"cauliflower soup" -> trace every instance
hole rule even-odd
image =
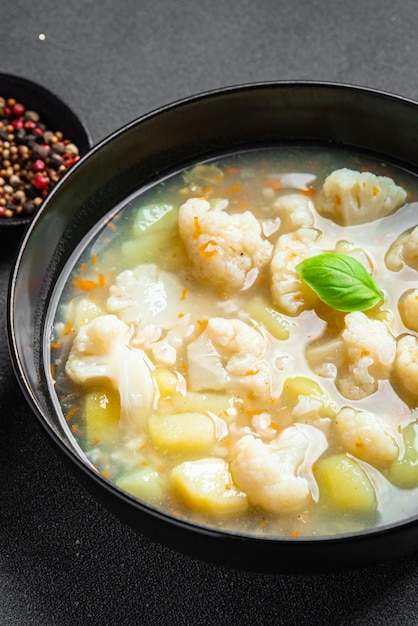
[[[171,175],[130,197],[100,223],[73,254],[56,287],[48,313],[45,355],[50,387],[65,428],[90,464],[124,491],[165,512],[206,526],[252,535],[295,537],[332,535],[381,526],[416,513],[418,490],[418,241],[417,184],[415,175],[371,157],[334,148],[285,146],[221,156]]]

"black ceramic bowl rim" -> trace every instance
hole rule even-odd
[[[43,330],[35,311],[45,309],[51,282],[66,260],[63,251],[70,241],[74,244],[98,219],[97,204],[102,202],[101,215],[117,203],[120,193],[115,182],[122,177],[125,184],[122,197],[127,197],[136,185],[140,187],[151,176],[164,173],[166,167],[179,167],[208,157],[219,149],[238,150],[248,145],[295,141],[334,142],[341,145],[374,152],[418,172],[418,104],[402,97],[358,86],[322,82],[280,81],[233,86],[208,92],[178,101],[145,115],[121,128],[97,145],[70,170],[51,191],[27,230],[10,276],[7,300],[7,334],[12,363],[21,388],[38,421],[73,472],[93,495],[118,517],[140,532],[181,552],[231,567],[272,572],[305,572],[324,571],[364,565],[399,556],[418,549],[418,514],[402,521],[372,530],[334,536],[287,538],[262,538],[208,528],[177,518],[143,503],[121,490],[97,473],[76,454],[53,419],[53,409],[44,384],[40,346]],[[110,172],[105,189],[95,189],[91,178],[95,168]],[[38,239],[51,241],[51,251],[36,244]],[[234,112],[227,122],[222,116],[232,108]],[[120,158],[122,152],[127,162],[124,170]],[[213,132],[214,118],[218,123],[217,132]],[[259,119],[260,112],[267,116],[267,120]],[[250,122],[253,126],[251,133],[247,133]],[[74,209],[74,197],[80,205]],[[133,147],[143,155],[133,154]],[[142,168],[135,167],[139,158]],[[162,145],[154,145],[158,137]]]
[[[25,105],[27,109],[34,110],[40,115],[41,119],[51,131],[62,131],[65,137],[73,142],[78,148],[81,156],[85,155],[92,146],[92,141],[89,131],[81,120],[69,106],[55,94],[43,86],[28,79],[18,76],[4,73],[0,73],[0,96],[6,98],[13,98]],[[25,226],[32,220],[33,215],[0,219],[0,227]]]

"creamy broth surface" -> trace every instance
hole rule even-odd
[[[418,257],[418,187],[416,175],[374,158],[330,147],[283,147],[220,156],[172,175],[127,199],[99,224],[73,254],[56,287],[49,310],[44,351],[50,386],[65,429],[90,464],[124,491],[169,514],[207,526],[245,534],[290,537],[334,535],[382,526],[417,513],[418,479]],[[384,296],[379,304],[366,310],[339,311],[323,302],[294,269],[300,261],[325,252],[351,256],[364,266]]]

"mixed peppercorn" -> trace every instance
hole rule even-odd
[[[72,165],[80,158],[78,147],[68,139],[64,138],[62,132],[49,130],[36,111],[26,109],[25,105],[12,98],[6,99],[0,96],[0,220],[9,218],[28,217],[36,211],[49,191],[68,169]]]

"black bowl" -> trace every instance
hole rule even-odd
[[[64,265],[79,242],[99,219],[134,191],[159,176],[215,154],[283,142],[335,144],[378,155],[383,159],[405,165],[410,170],[418,172],[418,107],[416,103],[391,95],[357,87],[332,84],[294,82],[290,83],[266,83],[228,88],[190,98],[163,108],[129,124],[92,149],[52,190],[26,232],[10,279],[7,310],[8,341],[15,372],[29,404],[47,435],[80,480],[107,508],[138,531],[174,548],[197,557],[239,568],[269,571],[304,572],[362,565],[398,556],[418,548],[418,515],[395,524],[375,530],[332,537],[267,539],[252,537],[201,527],[152,508],[121,491],[88,465],[63,430],[47,390],[41,346],[44,333],[43,321],[51,292]]]
[[[61,131],[66,138],[78,147],[80,156],[85,155],[93,144],[88,131],[77,115],[57,96],[41,85],[24,78],[12,75],[0,73],[0,96],[7,98],[13,98],[25,105],[26,109],[36,111],[40,116],[42,122],[53,132]],[[22,216],[0,219],[0,227],[25,226],[32,220],[32,216]]]

